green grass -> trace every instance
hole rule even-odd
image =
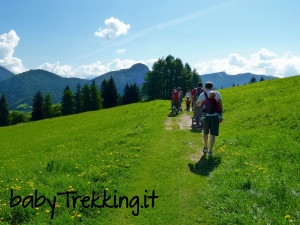
[[[166,130],[164,123],[169,112],[170,102],[161,100],[135,104],[103,110],[0,128],[0,220],[2,224],[108,224],[268,224],[299,224],[300,203],[299,148],[299,115],[300,98],[298,89],[300,85],[300,76],[274,80],[221,90],[225,112],[224,116],[225,120],[221,125],[220,136],[216,139],[215,156],[211,159],[202,158],[195,161],[196,154],[201,151],[202,141],[201,134],[187,130],[180,130],[176,123],[181,115],[171,118],[173,130]],[[20,196],[27,196],[37,190],[39,194],[52,198],[59,192],[74,190],[80,195],[90,195],[93,190],[101,196],[106,188],[110,196],[117,190],[117,196],[125,195],[131,198],[136,195],[140,196],[141,203],[146,189],[150,194],[154,189],[159,198],[155,200],[155,207],[139,208],[139,216],[132,216],[132,210],[136,211],[138,207],[110,209],[85,208],[77,204],[76,208],[67,208],[65,198],[58,197],[53,221],[50,219],[51,209],[47,204],[37,208],[9,207],[10,193],[11,188]]]

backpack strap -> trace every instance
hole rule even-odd
[[[206,98],[207,100],[208,98],[208,96],[206,92],[204,92],[204,94]]]

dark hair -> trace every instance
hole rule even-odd
[[[203,87],[202,82],[198,82],[198,87],[202,87],[202,85]]]
[[[207,89],[212,89],[213,87],[213,83],[211,82],[206,82],[205,87]]]

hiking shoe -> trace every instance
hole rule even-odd
[[[205,155],[208,151],[207,147],[206,149],[204,145],[203,147],[203,152]]]
[[[211,157],[213,156],[213,152],[209,152],[208,156]]]

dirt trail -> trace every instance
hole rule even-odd
[[[186,113],[182,113],[179,118],[175,121],[171,120],[170,116],[165,122],[165,129],[167,130],[171,130],[173,129],[172,125],[176,123],[179,126],[180,130],[190,130],[192,121],[191,116]],[[201,158],[203,154],[202,150],[194,154],[189,157],[191,161],[198,162],[200,158]],[[197,143],[195,146],[195,143],[191,142],[188,143],[188,144],[196,148],[197,148]],[[199,142],[201,142],[202,141],[200,137],[199,138]]]
[[[176,123],[182,131],[183,130],[187,130],[191,129],[191,125],[192,121],[191,116],[186,113],[182,113],[182,114],[176,121],[176,122],[171,120],[171,117],[167,117],[169,118],[165,121],[165,129],[168,130],[173,130],[172,125]]]
[[[179,120],[176,121],[176,122],[179,126],[181,130],[189,130],[191,129],[191,125],[192,121],[191,116],[186,113],[183,113],[179,119]]]

